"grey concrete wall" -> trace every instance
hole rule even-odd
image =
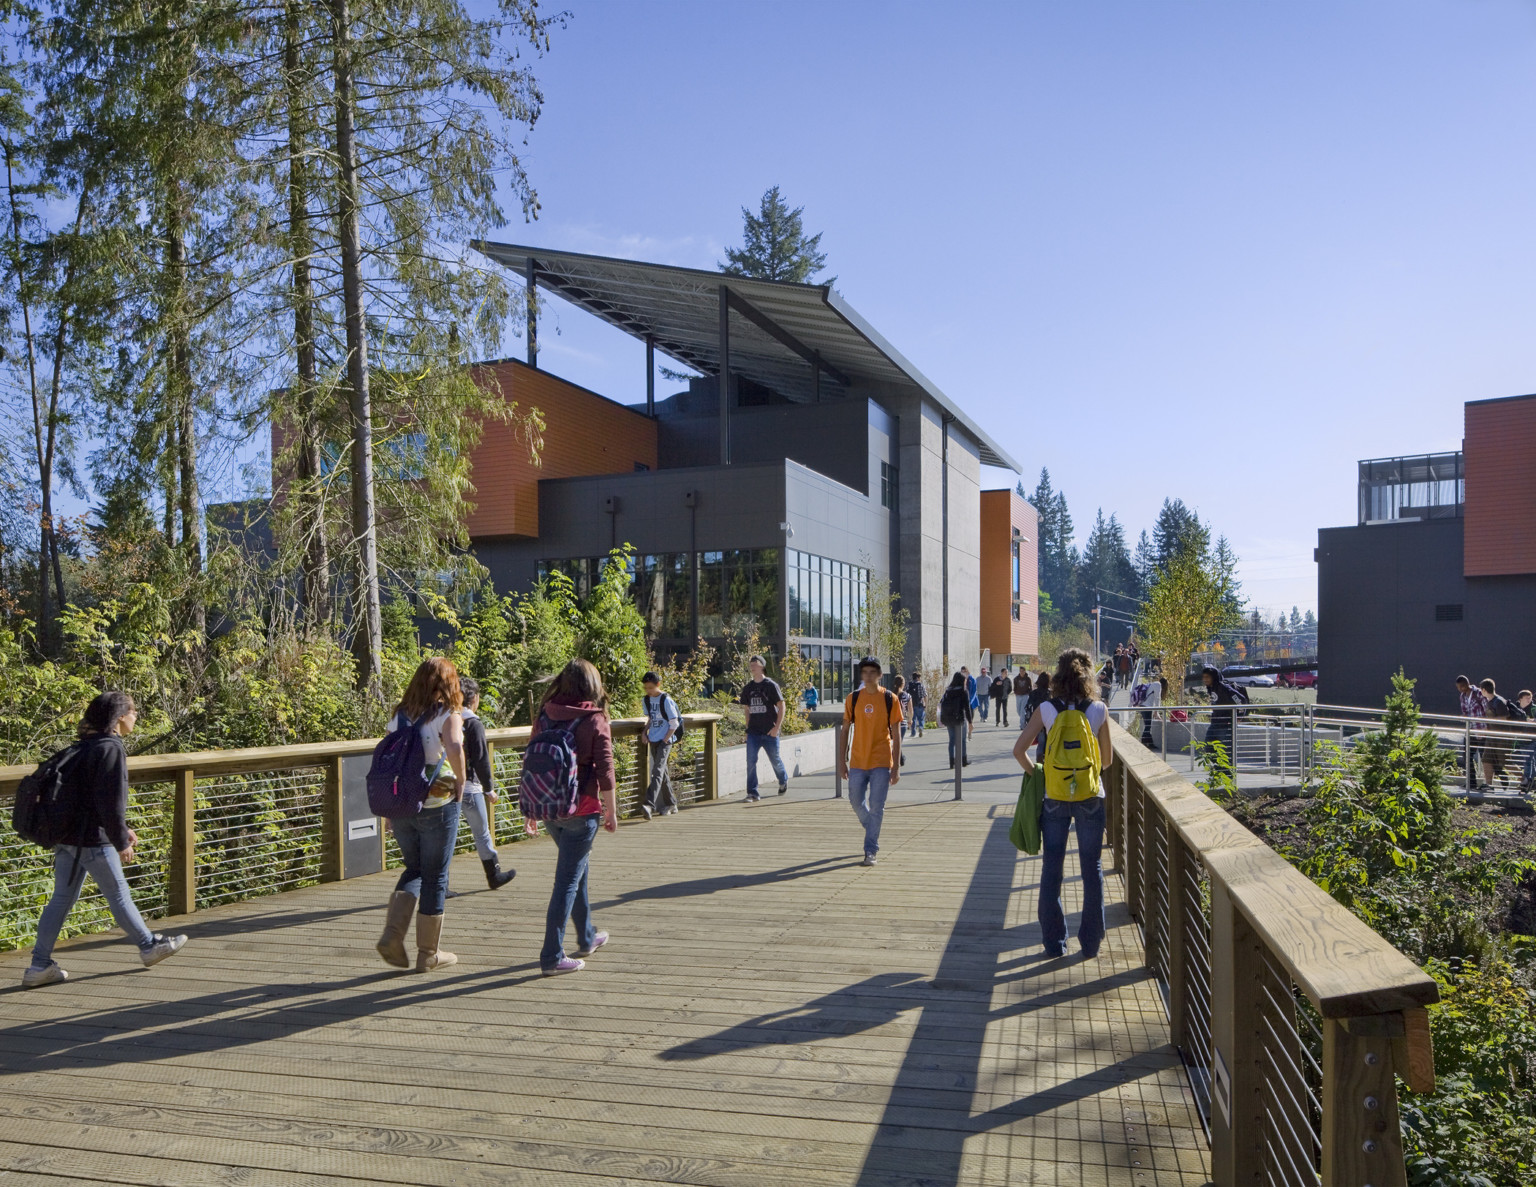
[[[787,546],[819,555],[870,566],[879,574],[890,573],[890,513],[879,504],[878,498],[865,498],[826,476],[791,461],[785,464],[785,519],[794,528],[794,537],[786,541]]]
[[[950,659],[952,665],[969,664],[974,670],[978,660],[980,644],[980,468],[979,447],[957,423],[949,424],[949,583]]]
[[[1492,676],[1502,693],[1536,686],[1536,576],[1469,578],[1462,576],[1464,520],[1449,519],[1320,530],[1318,550],[1319,700],[1329,704],[1379,706],[1390,690],[1391,675],[1400,667],[1419,682],[1415,694],[1427,712],[1457,713],[1454,677],[1463,673],[1475,681]],[[1437,604],[1462,604],[1462,622],[1435,622]]]
[[[780,757],[791,780],[799,776],[832,770],[835,764],[837,730],[822,729],[788,736],[780,740]],[[746,786],[746,746],[742,745],[717,750],[717,772],[719,795],[724,796],[744,793]],[[761,794],[774,795],[777,789],[777,780],[767,756],[760,753],[758,765],[759,790]]]
[[[932,403],[908,396],[896,404],[898,416],[898,457],[901,517],[899,523],[899,571],[895,583],[909,617],[909,635],[903,670],[937,667],[944,661],[941,548],[943,535],[942,484],[942,423],[939,411]]]

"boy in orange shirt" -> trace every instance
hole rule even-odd
[[[866,656],[860,661],[859,670],[863,685],[846,698],[844,710],[844,738],[839,760],[839,773],[847,783],[850,803],[865,831],[863,866],[876,865],[884,809],[890,786],[899,783],[901,706],[895,695],[879,685],[883,667],[878,659]]]

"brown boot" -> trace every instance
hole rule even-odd
[[[440,914],[433,916],[418,913],[416,917],[417,958],[415,967],[417,972],[423,972],[456,964],[458,958],[453,953],[441,950],[439,944],[444,916]]]
[[[405,943],[406,932],[417,904],[416,897],[405,892],[395,891],[389,901],[384,931],[376,947],[381,956],[387,964],[400,968],[410,968],[410,962]]]

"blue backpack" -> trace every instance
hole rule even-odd
[[[428,773],[420,728],[431,716],[441,711],[434,707],[414,722],[397,712],[396,719],[401,723],[377,743],[366,779],[369,807],[374,814],[385,819],[407,818],[419,814],[430,789],[443,768],[443,759]]]
[[[557,724],[541,714],[538,730],[525,749],[519,786],[519,808],[525,820],[548,821],[573,816],[578,805],[580,764],[578,759],[574,731],[575,722]]]

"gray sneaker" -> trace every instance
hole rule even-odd
[[[56,962],[51,961],[48,965],[42,968],[28,968],[23,972],[22,985],[25,990],[63,982],[68,979],[68,973]]]
[[[874,867],[877,863],[877,859],[875,855],[871,854],[866,854],[863,859],[862,866],[867,867]]]
[[[154,941],[150,947],[139,949],[143,965],[150,967],[177,953],[187,941],[187,935],[167,936],[156,933],[153,938]]]

